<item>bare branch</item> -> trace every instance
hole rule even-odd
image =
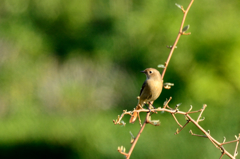
[[[172,113],[172,115],[178,125],[182,128],[183,127],[178,121],[175,115]]]
[[[188,123],[189,125],[190,120],[187,120],[186,124],[185,125],[181,127],[181,129],[176,131],[175,135],[180,133],[185,127]]]
[[[165,67],[162,73],[162,79],[164,79],[164,76],[169,63],[174,50],[176,47],[181,35],[182,35],[183,26],[188,12],[190,8],[194,1],[195,0],[191,0],[191,1],[188,6],[186,10],[185,11],[181,5],[181,8],[181,9],[183,12],[184,13],[181,25],[179,31],[179,32],[176,39],[174,43],[171,47],[171,51],[170,52],[167,60],[165,64]],[[179,7],[180,5],[176,5]]]
[[[127,159],[129,159],[134,148],[139,138],[147,123],[148,117],[149,119],[150,112],[148,112],[146,116],[145,121],[142,126],[134,141],[133,142],[131,147],[126,157],[126,155],[125,154],[126,158]]]
[[[201,117],[203,112],[207,106],[208,105],[204,104],[202,109],[201,112],[198,117],[197,121],[198,123]]]
[[[203,112],[207,106],[208,105],[204,104],[202,109],[196,111],[192,111],[192,105],[190,108],[187,112],[181,111],[178,109],[180,105],[180,104],[175,107],[175,109],[170,108],[168,105],[172,97],[169,98],[169,99],[164,102],[164,104],[163,108],[160,107],[156,109],[143,109],[143,108],[131,111],[124,110],[122,114],[115,120],[113,120],[114,124],[125,125],[125,123],[121,119],[125,116],[123,115],[128,115],[132,116],[136,111],[139,115],[142,112],[146,112],[147,114],[144,122],[142,126],[141,122],[140,117],[138,114],[139,122],[141,127],[136,137],[135,138],[131,132],[130,131],[131,137],[131,143],[132,145],[128,153],[125,152],[125,148],[123,146],[119,147],[118,148],[119,153],[123,154],[127,159],[129,159],[136,144],[139,138],[147,123],[149,123],[155,126],[161,125],[160,124],[159,120],[151,120],[150,114],[152,113],[161,112],[167,112],[171,114],[176,122],[180,127],[182,129],[177,130],[175,134],[179,134],[190,122],[194,124],[198,129],[204,133],[204,135],[202,135],[194,134],[191,129],[190,131],[191,135],[196,136],[207,138],[219,149],[221,150],[221,154],[220,158],[221,158],[225,155],[229,156],[231,159],[235,159],[238,153],[237,150],[239,143],[240,137],[240,133],[238,137],[236,135],[236,140],[226,142],[226,141],[225,137],[222,143],[219,142],[210,135],[210,131],[209,130],[207,131],[200,126],[199,122],[204,120],[204,118],[201,118]],[[182,35],[188,35],[192,33],[187,33],[185,32],[189,29],[189,25],[183,28],[184,23],[188,12],[194,0],[191,0],[191,1],[185,11],[182,5],[176,4],[176,6],[180,8],[184,14],[183,17],[179,31],[175,41],[173,45],[167,46],[167,47],[171,49],[168,57],[167,60],[164,65],[159,65],[159,67],[164,68],[162,74],[162,79],[164,79],[165,74],[171,58],[174,51],[181,36]],[[223,145],[232,143],[236,142],[236,146],[235,148],[234,155],[230,154],[223,146]],[[179,114],[184,115],[185,118],[187,122],[182,126],[177,119],[175,115],[175,114]],[[200,112],[198,117],[195,121],[190,115],[190,114],[197,113]],[[170,88],[171,84],[166,84],[166,88]],[[149,108],[151,108],[151,106],[149,103]]]
[[[168,101],[167,99],[164,103],[164,108],[163,106],[164,110],[168,105],[169,101],[170,102],[172,98],[171,96]]]

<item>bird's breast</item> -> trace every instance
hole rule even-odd
[[[152,80],[154,81],[149,80],[148,84],[149,84],[150,91],[152,95],[150,99],[149,100],[149,101],[153,101],[157,99],[161,93],[162,89],[162,81],[156,81]]]

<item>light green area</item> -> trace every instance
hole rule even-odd
[[[130,130],[135,136],[140,128],[137,123],[133,124],[128,124],[129,116],[122,119],[127,123],[125,127],[113,124],[112,120],[117,118],[124,109],[131,110],[136,106],[138,94],[145,77],[139,72],[148,67],[156,67],[166,61],[169,51],[165,46],[172,45],[178,33],[183,14],[181,10],[175,6],[175,2],[186,7],[190,1],[152,0],[97,0],[85,1],[73,0],[69,1],[59,0],[27,0],[23,1],[11,0],[1,0],[0,6],[0,151],[9,154],[14,154],[15,150],[11,148],[17,145],[43,143],[51,147],[58,146],[71,150],[64,158],[124,158],[117,151],[117,147],[123,145],[128,150],[130,146]],[[220,142],[224,136],[229,140],[235,140],[234,135],[240,134],[240,111],[239,107],[240,99],[240,19],[240,1],[195,0],[189,12],[185,24],[190,26],[191,35],[181,37],[168,67],[164,80],[175,84],[172,89],[163,91],[160,97],[155,103],[155,107],[160,107],[166,98],[173,97],[169,105],[173,107],[181,102],[180,110],[187,111],[193,104],[193,110],[201,109],[203,103],[208,105],[203,115],[206,119],[200,124],[207,130],[211,130],[211,134]],[[194,133],[202,133],[190,124],[178,135],[173,135],[178,127],[170,114],[166,113],[153,114],[152,119],[160,119],[162,124],[158,127],[147,125],[138,142],[131,158],[220,158],[220,152],[208,139],[191,136],[188,132],[191,128]],[[232,144],[225,147],[232,153],[236,145]],[[183,117],[179,116],[180,120],[184,125]],[[56,158],[52,153],[49,157]]]

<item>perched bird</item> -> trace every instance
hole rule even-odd
[[[161,75],[159,71],[153,68],[148,68],[143,71],[140,71],[146,75],[146,79],[142,86],[140,93],[140,95],[138,98],[138,104],[136,108],[136,110],[142,109],[145,103],[146,104],[152,105],[154,101],[158,98],[161,93],[163,85],[163,81]],[[134,123],[139,113],[135,112],[134,112],[130,119],[129,123]]]

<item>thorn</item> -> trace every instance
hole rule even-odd
[[[184,32],[183,31],[182,35],[190,35],[192,33],[190,32],[186,33]]]
[[[193,105],[190,105],[190,109],[187,111],[190,112],[191,111],[193,107],[191,106]]]
[[[189,132],[192,136],[193,134],[193,133],[191,129]]]
[[[210,130],[207,131],[210,136]]]
[[[178,127],[175,134],[178,134],[179,132],[179,130]]]
[[[200,122],[205,120],[205,117],[201,118],[203,119],[199,119],[199,123]]]
[[[225,135],[224,138],[223,143],[225,143],[226,139]]]
[[[207,106],[205,103],[203,106],[203,108],[204,110]]]
[[[130,144],[134,144],[133,143],[135,139],[131,138]]]

